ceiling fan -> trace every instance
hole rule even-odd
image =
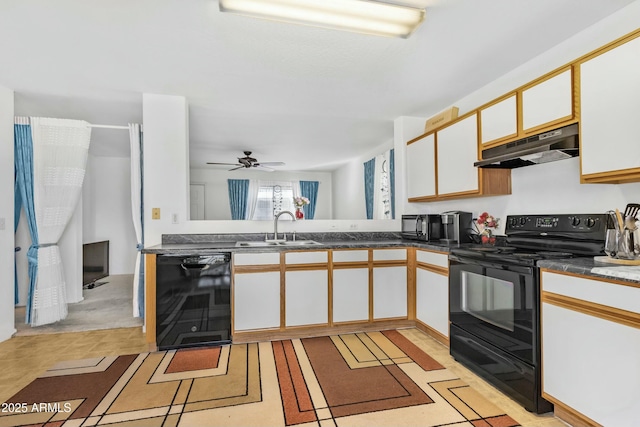
[[[228,171],[231,171],[243,168],[258,168],[270,172],[275,170],[268,166],[282,166],[286,164],[283,162],[260,162],[255,158],[251,157],[251,151],[244,151],[245,157],[238,157],[238,163],[229,163],[207,162],[207,164],[214,165],[229,165],[236,166]]]

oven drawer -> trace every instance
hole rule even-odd
[[[450,328],[450,353],[457,360],[520,403],[529,411],[540,413],[552,411],[553,405],[541,397],[541,391],[538,387],[540,372],[533,366],[525,363],[492,345],[459,328],[452,324]]]

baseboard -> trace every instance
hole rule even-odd
[[[242,343],[268,341],[288,339],[303,338],[362,332],[380,331],[387,329],[398,329],[414,327],[414,321],[408,320],[390,320],[388,321],[376,321],[368,323],[359,323],[328,326],[325,325],[319,326],[292,327],[285,330],[274,329],[266,330],[242,331],[233,333],[233,343]]]
[[[554,414],[555,416],[571,426],[578,427],[603,427],[603,426],[586,416],[551,396],[543,392],[541,396],[554,404]]]
[[[18,331],[14,328],[4,328],[0,329],[0,342],[6,341],[7,340],[11,338]]]
[[[449,347],[449,338],[433,328],[427,325],[419,320],[415,320],[415,327],[438,341],[448,347]]]

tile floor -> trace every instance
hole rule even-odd
[[[70,333],[14,337],[0,344],[0,358],[3,362],[3,368],[0,372],[0,402],[4,401],[35,379],[38,375],[57,362],[61,361],[111,355],[133,354],[148,351],[141,328],[122,328],[117,329]],[[524,426],[539,427],[566,427],[567,425],[552,414],[536,415],[532,414],[453,360],[446,347],[416,329],[403,330],[405,335],[440,363],[449,369]]]

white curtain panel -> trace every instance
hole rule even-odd
[[[257,204],[257,200],[258,196],[259,188],[260,185],[258,180],[252,179],[249,182],[248,192],[247,199],[247,206],[245,218],[247,220],[251,220],[254,216]]]
[[[132,217],[138,248],[142,245],[142,239],[141,198],[141,189],[142,185],[141,178],[141,154],[140,150],[141,144],[140,124],[129,124],[130,147],[131,165],[131,195]],[[141,251],[137,251],[133,287],[133,317],[142,317],[139,306],[140,302],[139,293],[140,287],[145,285],[140,280]]]
[[[38,257],[38,269],[31,312],[31,326],[37,326],[52,323],[65,318],[67,314],[66,287],[62,262],[57,244],[76,207],[80,197],[84,178],[91,133],[91,129],[85,121],[31,117],[30,122],[32,130],[34,171],[34,203],[39,242]]]

